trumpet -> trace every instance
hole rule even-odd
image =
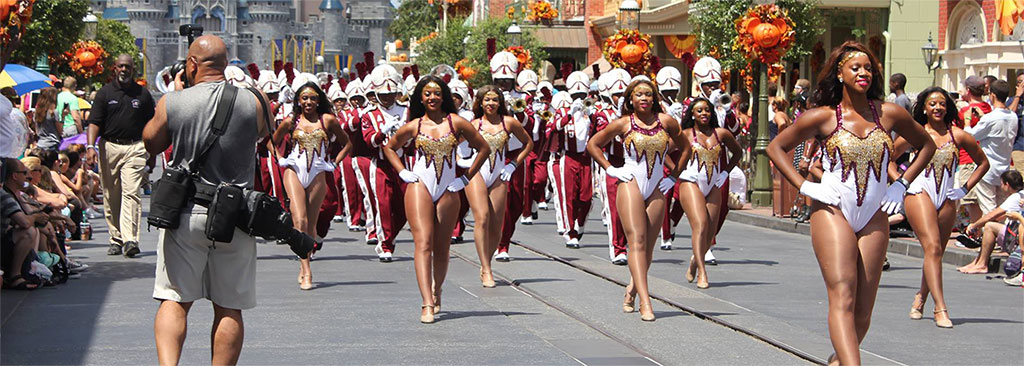
[[[592,108],[596,105],[597,101],[596,99],[591,97],[592,98],[586,98],[583,102],[584,107],[588,109]]]
[[[540,117],[542,121],[547,122],[551,120],[554,116],[554,114],[549,110],[546,109],[540,112],[539,113],[539,117]]]
[[[525,110],[527,106],[526,100],[522,98],[515,98],[517,99],[513,99],[510,105],[510,109],[511,109],[513,113],[523,113]]]

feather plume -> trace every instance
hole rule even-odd
[[[258,67],[255,63],[251,63],[247,65],[247,69],[250,75],[253,79],[254,80],[258,80],[260,71]]]
[[[568,77],[570,73],[574,72],[573,71],[573,67],[572,63],[568,62],[562,62],[560,68],[560,77],[564,79]]]
[[[402,77],[403,80],[407,79],[411,74],[411,68],[409,67],[404,67],[402,71],[403,74]]]
[[[452,78],[451,74],[444,74],[442,78],[443,80],[446,84],[450,82]]]
[[[369,68],[367,69],[372,69],[375,64],[375,60],[374,53],[372,52],[365,52],[364,55],[364,67]]]
[[[274,60],[273,65],[274,75],[279,75],[282,70],[283,70],[283,66],[284,64],[282,60]]]
[[[488,38],[486,41],[486,45],[487,57],[489,61],[497,52],[496,43],[496,39],[494,38]]]
[[[294,71],[294,64],[290,62],[289,62],[284,65],[284,70],[286,75],[286,79],[289,84],[291,84],[292,83],[295,76]]]
[[[355,80],[357,77],[356,73],[350,72],[348,76],[348,80]]]
[[[659,57],[657,56],[652,56],[651,60],[650,61],[650,66],[653,72],[656,73],[662,69],[662,65]]]
[[[341,89],[343,91],[347,89],[348,84],[348,80],[343,79],[339,79],[339,85]]]
[[[594,80],[598,79],[601,74],[599,65],[595,63],[595,64],[592,65],[593,78]]]
[[[364,63],[361,62],[356,64],[356,67],[358,75],[360,79],[364,78],[366,74],[366,68]]]
[[[551,90],[547,88],[542,88],[540,90],[544,97],[549,99],[550,98],[552,97],[551,92]]]
[[[418,65],[414,64],[410,66],[412,74],[416,80],[419,80],[420,78],[419,68]]]

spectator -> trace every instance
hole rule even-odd
[[[68,76],[63,81],[63,87],[56,100],[56,111],[58,118],[62,123],[62,137],[66,138],[74,136],[82,132],[82,119],[80,111],[78,97],[74,94],[77,84],[75,77]]]
[[[1024,179],[1020,173],[1015,170],[1009,170],[1000,175],[1001,183],[1000,189],[1008,195],[1000,206],[988,212],[980,219],[970,224],[967,228],[968,233],[978,230],[982,230],[982,245],[978,256],[972,263],[958,268],[960,272],[967,274],[983,274],[988,273],[988,264],[996,242],[1002,242],[1006,227],[1005,219],[1007,213],[1013,212],[1021,213],[1021,202],[1024,198]]]
[[[959,121],[955,122],[958,127],[965,130],[976,125],[981,118],[992,110],[991,106],[982,100],[985,89],[984,79],[971,75],[964,82],[965,91],[962,97],[968,105],[959,108]],[[978,166],[962,147],[959,152],[957,173],[955,177],[955,187],[963,187]],[[977,195],[978,188],[977,186],[960,200],[961,209],[967,211],[970,222],[978,220],[981,216],[983,211],[979,208]],[[989,173],[993,173],[994,169],[990,169]],[[1000,174],[997,170],[994,174]]]
[[[3,255],[2,265],[4,274],[3,285],[4,289],[31,290],[40,286],[40,280],[29,273],[27,264],[31,263],[32,254],[39,240],[39,235],[36,224],[46,224],[47,220],[46,214],[38,213],[26,215],[16,197],[17,193],[25,183],[29,170],[18,160],[11,158],[3,158],[2,171],[3,188],[0,192],[0,227],[4,231],[0,238]]]
[[[39,95],[33,117],[32,129],[37,137],[36,146],[42,149],[51,150],[56,150],[59,146],[61,142],[61,137],[62,124],[56,114],[56,108],[58,93],[57,88],[44,88]]]
[[[1001,200],[1002,195],[998,190],[1000,183],[1000,174],[1008,170],[1012,149],[1013,141],[1016,136],[1018,124],[1017,116],[1006,108],[1005,103],[1009,93],[1009,83],[1002,80],[996,80],[990,87],[991,92],[989,96],[992,101],[994,109],[982,117],[975,126],[964,129],[976,138],[992,167],[974,189],[977,195],[978,204],[982,212],[990,212],[996,208],[996,203]]]
[[[905,90],[907,79],[905,75],[901,73],[897,73],[890,76],[889,86],[891,91],[895,96],[894,103],[902,107],[908,111],[908,113],[912,113],[912,102],[909,96],[905,92]]]
[[[1024,95],[1024,71],[1018,71],[1016,79],[1016,86],[1015,95],[1007,102],[1009,110],[1014,111],[1018,119],[1018,129],[1014,141],[1011,156],[1014,168],[1024,175],[1024,102],[1020,102]]]
[[[12,87],[0,88],[0,94],[11,102],[13,106],[10,116],[13,122],[9,127],[13,129],[12,133],[14,135],[11,148],[12,151],[23,151],[28,143],[28,133],[30,130],[27,123],[27,118],[25,114],[20,108],[21,100],[15,91]]]
[[[0,157],[6,157],[17,158],[24,152],[22,147],[18,147],[15,142],[18,141],[20,135],[18,132],[16,123],[11,117],[14,106],[12,102],[7,98],[0,98]],[[7,47],[0,49],[0,72],[2,72],[13,50],[17,49],[20,44],[21,31],[14,34],[10,34]]]
[[[1022,276],[1022,271],[1018,271],[1015,275],[1009,275],[1005,278],[1003,280],[1007,285],[1020,287],[1024,285],[1024,276]],[[1024,225],[1024,216],[1022,216],[1020,212],[1006,212],[1007,220],[1013,220],[1018,222],[1018,232]],[[1018,251],[1024,248],[1024,236],[1019,231],[1017,236],[1018,240]],[[1024,206],[1023,202],[1021,206]]]
[[[113,70],[116,77],[100,89],[93,104],[89,121],[88,141],[90,153],[88,160],[92,161],[98,153],[101,179],[103,190],[103,209],[110,235],[110,244],[108,255],[123,255],[130,258],[139,253],[138,241],[141,216],[141,200],[139,191],[145,178],[148,156],[142,140],[142,130],[154,115],[155,103],[149,92],[134,81],[134,61],[130,55],[122,54],[117,57]]]
[[[991,105],[991,100],[989,97],[991,84],[997,80],[998,80],[998,78],[992,75],[987,75],[983,77],[985,85],[985,89],[984,94],[986,102],[990,103]]]

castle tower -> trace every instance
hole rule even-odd
[[[319,9],[322,15],[324,49],[325,71],[332,72],[342,67],[336,66],[334,59],[336,55],[344,57],[342,50],[348,50],[348,24],[344,17],[344,12],[342,4],[337,0],[322,0]]]

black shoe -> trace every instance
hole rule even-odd
[[[277,245],[285,245],[289,243],[284,239],[278,239],[276,242]]]
[[[453,236],[451,239],[451,243],[453,244],[462,243],[464,240],[465,239],[461,236]]]
[[[979,248],[981,245],[981,243],[974,239],[964,234],[959,234],[955,239],[961,244],[965,247],[970,249]]]
[[[612,264],[617,265],[627,265],[628,263],[626,259],[618,259],[612,261]]]
[[[367,245],[377,245],[379,241],[378,240],[377,238],[370,238],[372,239],[368,239],[366,242]]]
[[[134,256],[140,253],[140,250],[137,243],[133,241],[129,241],[125,243],[124,250],[124,256],[128,258],[134,258]]]
[[[107,253],[109,255],[121,255],[122,253],[122,248],[119,244],[113,243],[111,243]]]
[[[890,268],[890,264],[887,258],[885,258],[883,263],[882,270],[885,271],[889,270]]]

